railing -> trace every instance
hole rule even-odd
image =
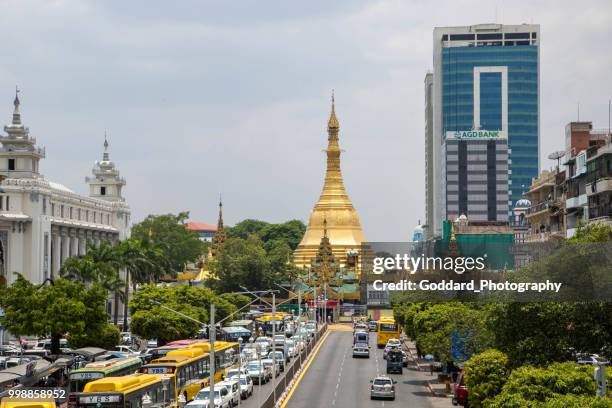
[[[327,325],[324,325],[315,335],[314,339],[306,347],[297,357],[293,357],[293,364],[286,369],[283,376],[277,378],[276,392],[271,391],[270,395],[265,399],[260,408],[274,408],[282,395],[292,381],[295,376],[301,368],[303,364],[305,364],[308,358],[327,330]]]

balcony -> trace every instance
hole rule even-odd
[[[593,183],[587,183],[586,188],[587,196],[590,196],[598,194],[602,192],[612,191],[612,178],[605,177],[607,178],[602,178]]]
[[[566,199],[565,205],[567,209],[582,207],[586,206],[588,202],[587,195],[585,194],[581,194],[581,195],[574,197]]]

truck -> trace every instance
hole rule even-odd
[[[403,355],[401,350],[399,348],[395,349],[392,349],[388,351],[386,359],[387,365],[386,370],[387,374],[393,373],[402,374],[403,372]]]

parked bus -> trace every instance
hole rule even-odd
[[[385,317],[379,319],[378,325],[378,329],[377,344],[378,348],[383,348],[387,343],[389,339],[393,338],[400,339],[400,330],[398,325],[393,318],[389,317]]]
[[[69,397],[69,406],[76,408],[136,408],[142,406],[142,399],[146,394],[151,400],[151,406],[166,406],[172,403],[176,404],[174,389],[174,385],[171,380],[164,388],[164,375],[142,374],[132,374],[132,375],[117,377],[108,377],[92,381],[85,385],[83,392],[71,394]]]
[[[93,380],[108,377],[118,377],[136,373],[142,365],[142,360],[138,357],[130,357],[126,358],[120,358],[103,361],[89,363],[82,368],[70,371],[68,375],[69,381],[69,393],[82,392],[86,384]]]
[[[173,385],[174,393],[174,399],[178,401],[178,395],[183,394],[187,401],[191,401],[201,389],[209,384],[209,375],[210,371],[209,360],[210,343],[198,342],[184,348],[170,351],[164,356],[142,367],[140,371],[147,374],[160,374],[168,376]],[[239,343],[215,342],[215,380],[220,381],[225,368],[230,367],[235,364],[237,360]]]

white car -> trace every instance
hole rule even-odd
[[[231,397],[227,389],[223,386],[219,386],[215,385],[214,390],[214,404],[216,408],[231,408]],[[210,388],[211,387],[207,387],[200,390],[192,402],[188,403],[185,407],[194,408],[209,408]]]
[[[290,357],[295,357],[298,353],[295,341],[291,339],[287,339],[285,343],[286,344],[288,353]]]
[[[236,367],[226,368],[225,376],[226,378],[237,377],[240,372],[240,376],[248,376],[248,371],[245,365],[244,367],[238,368]]]
[[[248,374],[252,379],[255,383],[260,384],[267,383],[271,377],[271,370],[270,372],[258,361],[250,361],[247,365],[247,370]]]
[[[267,349],[268,349],[271,347],[272,341],[270,338],[261,336],[262,337],[258,337],[255,341],[254,344],[264,344]]]
[[[267,368],[273,373],[274,377],[278,377],[280,373],[280,366],[278,360],[274,366],[274,360],[270,358],[265,358],[267,359],[262,359],[261,361],[265,368]]]
[[[219,383],[220,386],[224,386],[228,391],[230,396],[230,401],[231,406],[235,406],[239,404],[241,398],[240,387],[239,381],[235,380],[228,379]]]
[[[253,381],[250,376],[246,375],[246,376],[241,375],[239,379],[238,376],[231,377],[230,379],[239,381],[240,384],[241,396],[242,399],[245,399],[252,395],[253,391]]]

